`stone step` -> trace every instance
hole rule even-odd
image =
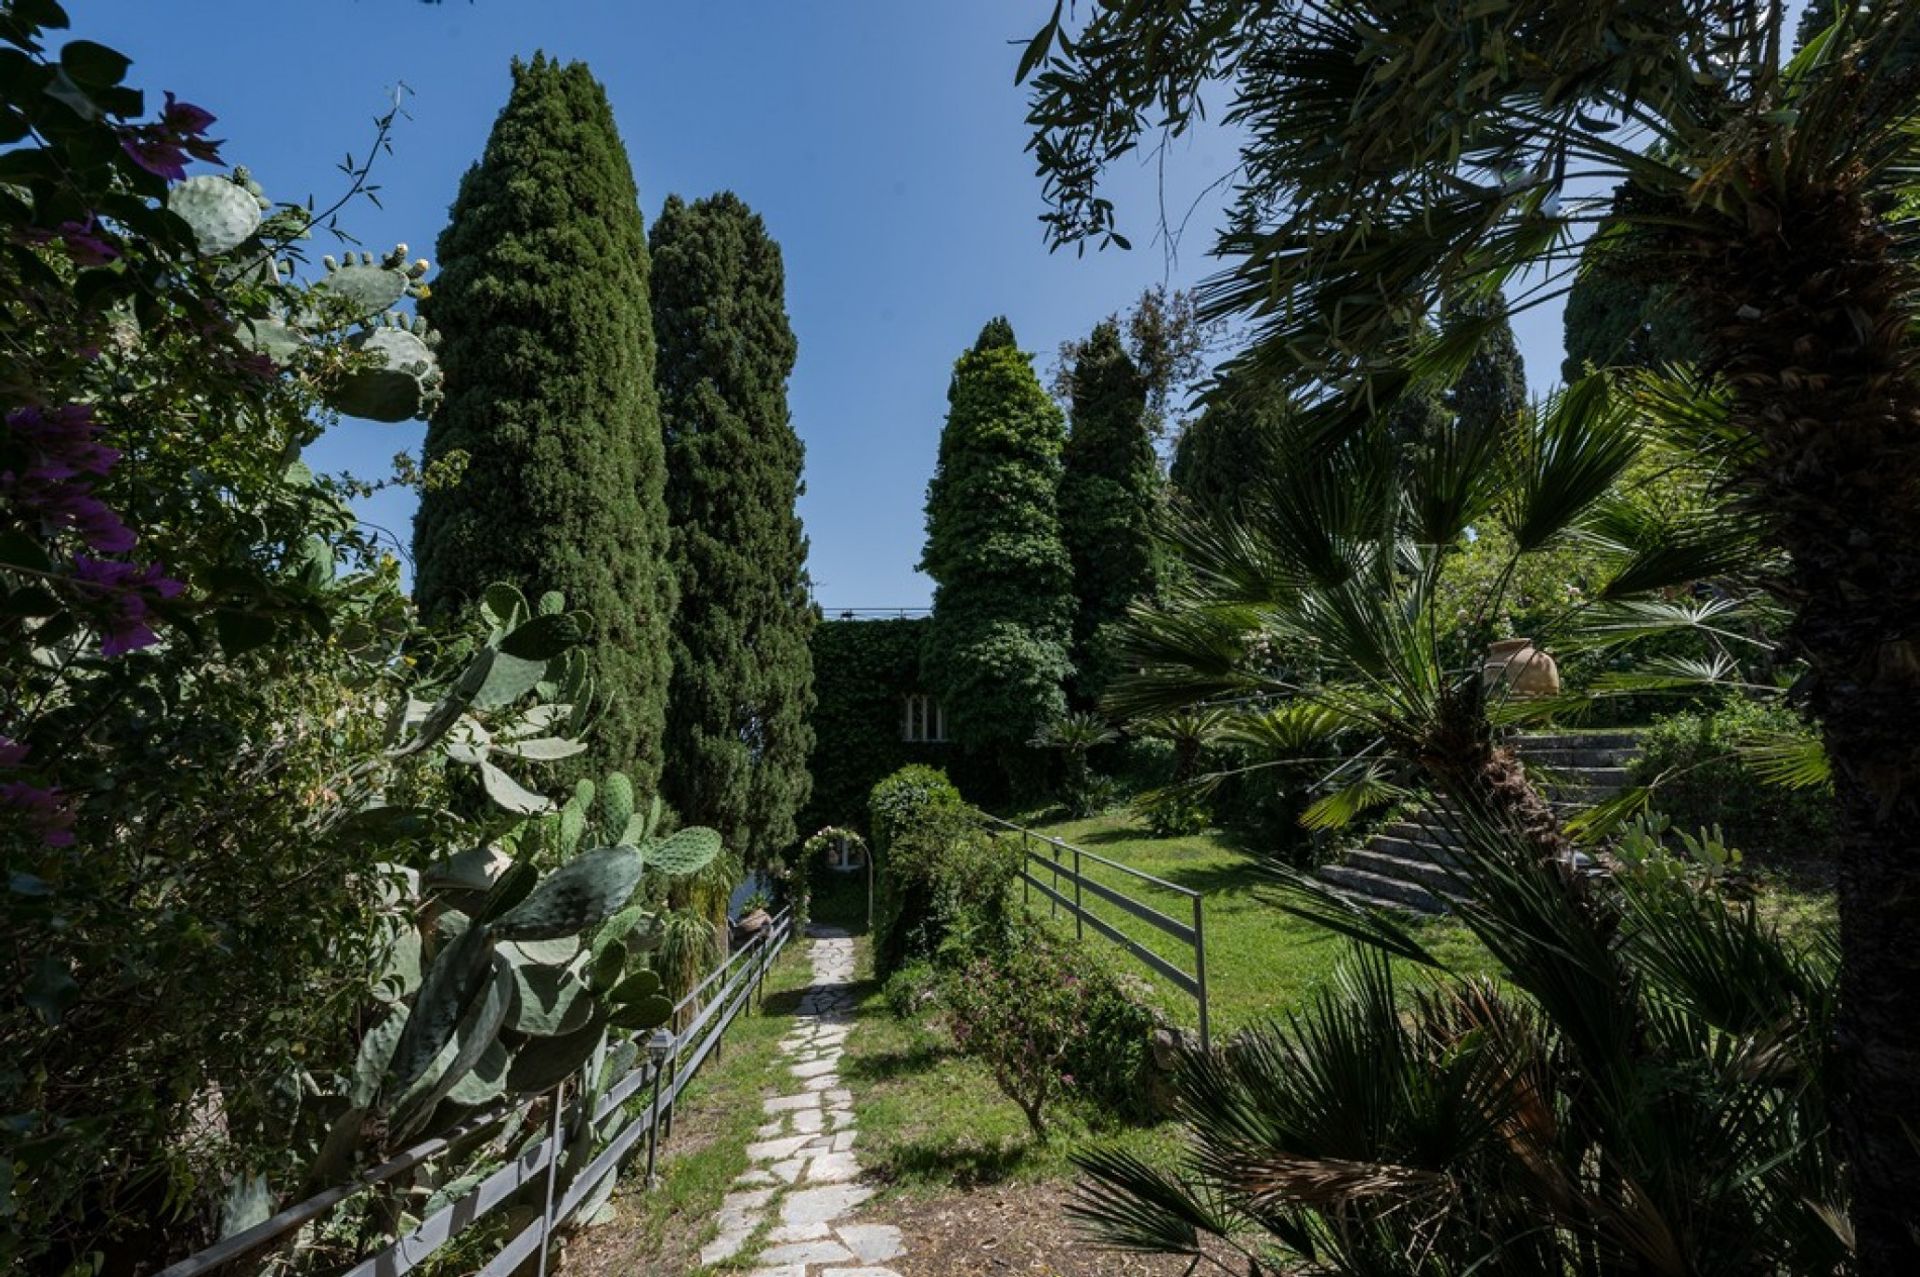
[[[1382,832],[1375,835],[1366,845],[1366,849],[1403,860],[1420,861],[1442,866],[1450,866],[1458,863],[1452,846],[1421,835],[1398,836]]]
[[[1346,867],[1388,878],[1422,888],[1436,895],[1451,895],[1460,885],[1458,878],[1445,864],[1418,855],[1402,855],[1381,846],[1381,840],[1377,840],[1366,847],[1349,852],[1344,861]]]
[[[1637,750],[1637,734],[1630,732],[1614,732],[1596,731],[1584,732],[1571,731],[1567,732],[1521,733],[1508,738],[1508,742],[1523,753],[1541,750],[1595,749],[1608,750]]]
[[[1631,778],[1629,769],[1623,766],[1601,767],[1543,767],[1535,770],[1535,774],[1551,788],[1573,788],[1602,789],[1615,791],[1627,787]]]
[[[1515,752],[1530,765],[1553,768],[1599,766],[1625,766],[1639,757],[1639,749],[1625,747],[1616,749],[1542,749],[1524,748]]]
[[[1371,903],[1388,905],[1426,913],[1444,912],[1444,903],[1441,898],[1424,888],[1398,879],[1342,865],[1326,865],[1315,871],[1318,877],[1349,894]]]

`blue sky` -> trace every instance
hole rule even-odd
[[[363,154],[374,117],[402,82],[412,91],[389,158],[377,170],[382,208],[359,202],[342,221],[375,251],[402,240],[429,259],[461,175],[479,154],[508,89],[508,60],[535,52],[586,61],[606,85],[650,222],[669,192],[691,198],[730,188],[758,209],[783,248],[799,357],[790,392],[794,423],[807,448],[805,517],[817,598],[827,608],[925,606],[931,583],[914,570],[923,538],[922,506],[942,420],[950,365],[989,317],[1004,312],[1044,373],[1056,347],[1159,281],[1182,287],[1206,276],[1216,196],[1201,202],[1175,262],[1150,241],[1160,196],[1160,174],[1145,162],[1115,174],[1114,190],[1134,252],[1048,253],[1037,220],[1041,193],[1025,148],[1024,94],[1011,83],[1019,47],[1052,8],[1039,0],[971,0],[950,4],[772,0],[480,0],[427,6],[406,0],[314,0],[295,6],[244,0],[66,0],[78,34],[105,41],[136,59],[131,79],[154,96],[166,88],[217,113],[228,162],[249,164],[272,198],[330,203],[344,183],[336,167],[345,153]],[[315,468],[382,475],[395,451],[419,449],[425,426],[342,422],[310,452]],[[1176,219],[1233,160],[1231,140],[1214,133],[1176,146],[1165,158],[1165,198]],[[1525,314],[1517,327],[1534,391],[1546,389],[1561,359],[1558,306]],[[413,500],[390,492],[365,503],[364,517],[408,540]]]

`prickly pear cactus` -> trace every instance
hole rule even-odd
[[[371,252],[348,253],[343,262],[329,255],[322,259],[328,274],[316,286],[326,298],[342,303],[353,320],[369,320],[386,312],[407,296],[422,297],[428,292],[422,280],[430,267],[425,258],[407,263],[408,246],[403,242],[377,261]]]
[[[394,422],[429,417],[442,398],[444,377],[428,340],[429,334],[423,320],[409,320],[390,312],[385,323],[354,334],[348,341],[352,348],[374,357],[374,362],[341,378],[326,394],[328,405],[345,414],[382,422]]]
[[[231,176],[204,175],[188,178],[176,184],[168,195],[168,208],[188,223],[194,232],[198,249],[203,256],[213,256],[230,251],[252,237],[261,225],[263,212],[269,205],[242,167]]]

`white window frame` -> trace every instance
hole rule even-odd
[[[926,693],[909,693],[901,699],[901,740],[907,743],[943,743],[947,741],[944,705],[936,698]]]

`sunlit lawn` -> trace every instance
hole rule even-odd
[[[1347,940],[1281,910],[1258,859],[1233,847],[1216,833],[1168,838],[1155,837],[1132,815],[1115,814],[1043,825],[1037,829],[1083,849],[1204,895],[1204,931],[1212,1027],[1217,1037],[1299,1007],[1313,989],[1325,983],[1350,946]],[[1437,919],[1409,924],[1434,955],[1459,970],[1485,970],[1489,961],[1477,942],[1455,923]],[[1105,901],[1084,897],[1089,910],[1184,970],[1191,970],[1192,955],[1183,943]],[[1198,1024],[1194,999],[1111,942],[1088,931],[1088,943],[1112,956],[1116,969],[1132,971],[1151,981],[1159,1005],[1182,1024]],[[1184,898],[1086,860],[1084,873],[1186,923],[1192,908]],[[1051,903],[1035,891],[1031,898],[1033,911],[1047,917]],[[1071,929],[1074,920],[1061,911],[1056,925]]]

